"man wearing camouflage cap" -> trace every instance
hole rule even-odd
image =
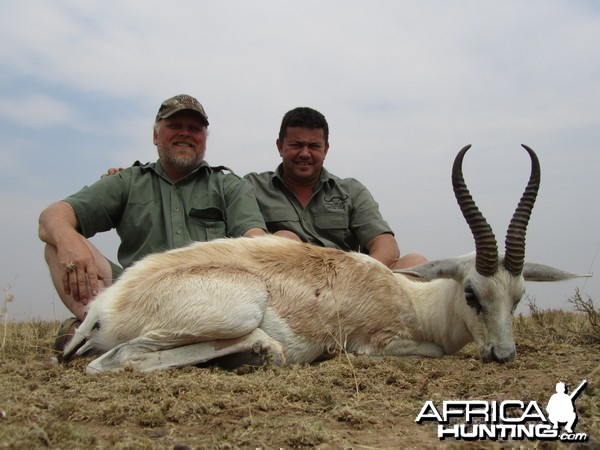
[[[58,351],[64,344],[62,336],[68,335],[84,318],[89,303],[100,290],[112,283],[122,271],[147,254],[182,247],[194,241],[208,241],[223,237],[253,236],[265,234],[266,227],[250,185],[223,167],[209,166],[204,159],[206,149],[208,118],[203,106],[192,96],[178,95],[163,102],[157,112],[153,133],[153,141],[157,148],[159,157],[157,162],[145,164],[136,163],[131,167],[105,178],[46,208],[40,216],[39,238],[46,243],[45,256],[55,288],[64,304],[76,316],[63,322],[56,345]],[[121,239],[118,255],[120,267],[108,260],[88,239],[96,234],[115,228]]]

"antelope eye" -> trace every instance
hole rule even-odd
[[[472,288],[467,286],[465,289],[464,294],[465,292],[465,298],[467,303],[470,307],[475,309],[477,313],[481,312],[482,307],[477,296],[473,290]]]

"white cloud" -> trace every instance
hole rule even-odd
[[[74,122],[75,114],[72,108],[64,102],[46,95],[35,94],[31,94],[23,97],[0,98],[0,118],[32,128],[45,128]]]

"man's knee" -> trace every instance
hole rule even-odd
[[[47,264],[50,265],[56,261],[57,259],[57,249],[53,245],[47,244],[44,247],[44,258]]]
[[[416,253],[410,253],[403,256],[396,261],[391,268],[394,269],[405,269],[417,266],[425,263],[428,261],[423,255]]]

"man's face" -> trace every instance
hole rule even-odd
[[[171,168],[180,171],[192,171],[202,163],[206,149],[207,130],[201,118],[195,113],[187,111],[182,111],[168,118],[162,119],[154,130],[153,139],[154,143],[157,147],[161,164],[167,171]]]
[[[288,127],[282,143],[278,138],[277,143],[278,150],[283,162],[283,174],[284,180],[303,185],[312,185],[318,181],[329,146],[325,139],[323,129],[314,129],[294,127]]]

